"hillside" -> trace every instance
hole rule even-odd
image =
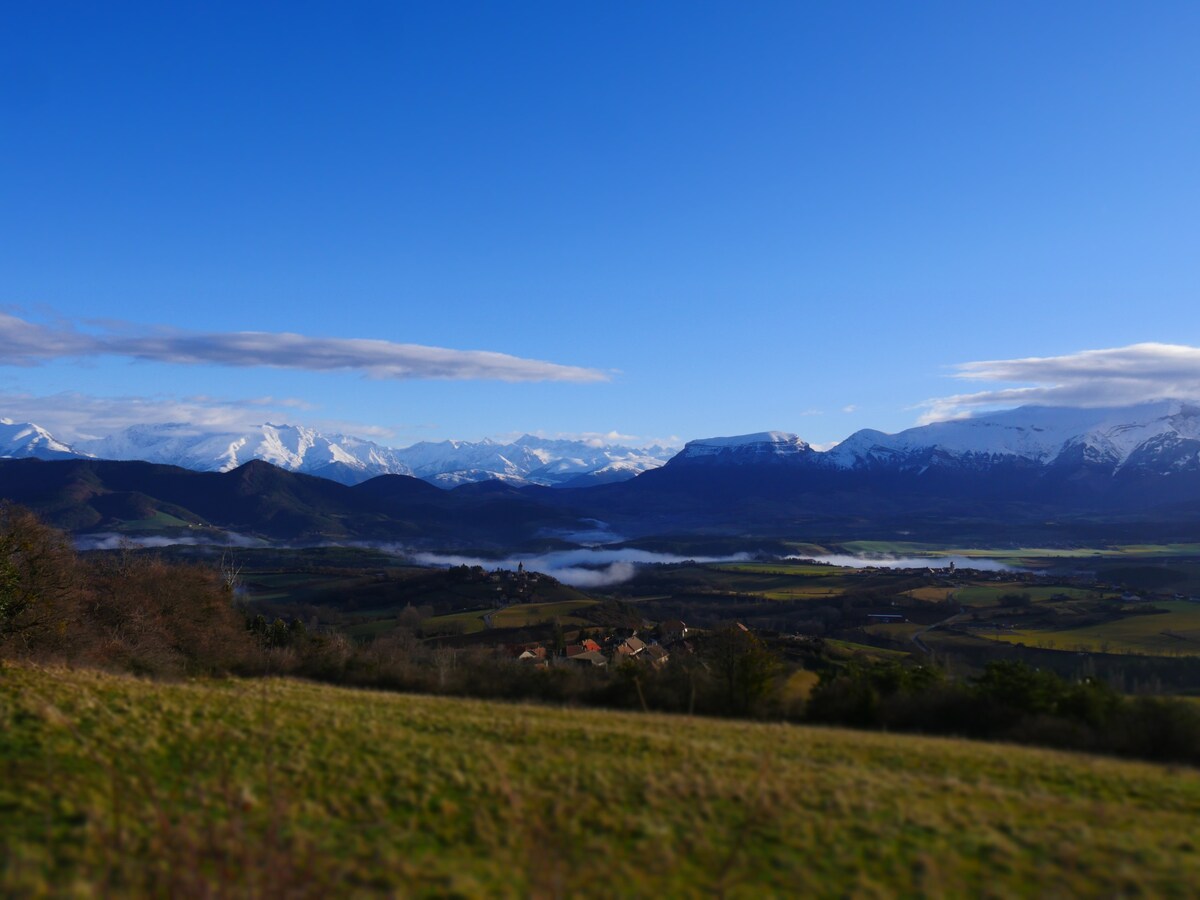
[[[548,528],[581,528],[579,517],[568,508],[547,508],[531,497],[495,482],[445,492],[411,476],[387,475],[350,487],[319,477],[296,473],[256,460],[227,472],[202,472],[151,463],[96,460],[47,461],[28,459],[0,459],[0,497],[30,507],[54,526],[78,532],[121,533],[151,529],[168,532],[185,544],[215,536],[190,529],[210,527],[280,540],[331,541],[357,539],[466,542],[479,547],[494,541],[518,543]]]
[[[848,894],[1183,894],[1200,879],[1200,858],[1192,831],[1200,811],[1200,777],[1196,772],[1004,746],[761,724],[582,711],[360,692],[288,681],[152,683],[98,673],[0,667],[0,831],[6,846],[0,893],[25,895],[48,892],[199,895],[221,883],[253,895],[318,896],[329,893],[555,895]]]

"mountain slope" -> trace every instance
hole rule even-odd
[[[816,452],[793,434],[771,432],[690,442],[669,464],[625,483],[593,489],[585,500],[571,500],[626,534],[715,533],[774,536],[854,535],[952,537],[1046,534],[1050,540],[1083,535],[1158,535],[1184,540],[1200,536],[1200,409],[1188,403],[1166,401],[1121,409],[1067,410],[1034,407],[911,429],[896,435],[863,430],[828,452]]]
[[[568,505],[542,503],[535,495],[491,482],[447,492],[407,475],[386,475],[352,487],[253,460],[229,472],[204,472],[137,461],[0,459],[0,498],[26,505],[58,527],[76,532],[177,531],[206,526],[278,540],[317,542],[357,540],[399,541],[415,546],[515,546],[538,539],[544,531],[577,530],[588,526]]]
[[[893,435],[868,430],[855,433],[822,456],[827,463],[843,468],[924,464],[982,465],[1009,460],[1022,460],[1042,465],[1085,463],[1106,466],[1115,471],[1134,459],[1135,465],[1152,465],[1152,460],[1169,452],[1172,457],[1163,469],[1181,466],[1181,451],[1200,450],[1200,406],[1182,401],[1168,400],[1128,407],[1084,409],[1030,406],[968,419],[948,421],[913,428]]]

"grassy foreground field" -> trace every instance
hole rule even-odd
[[[1197,772],[1005,746],[786,726],[547,708],[354,691],[280,680],[161,684],[86,672],[9,666],[0,675],[0,893],[205,895],[224,883],[237,895],[316,896],[338,894],[672,896],[815,894],[1050,895],[1188,895],[1200,881],[1200,776]]]

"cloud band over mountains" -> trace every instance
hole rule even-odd
[[[1140,343],[1120,348],[1083,351],[1063,356],[970,362],[957,365],[954,377],[970,381],[1008,383],[1012,386],[933,399],[921,405],[927,410],[919,420],[921,424],[969,415],[975,410],[1028,405],[1094,407],[1127,405],[1167,398],[1200,399],[1200,348],[1162,343]]]
[[[145,333],[126,326],[94,333],[82,331],[70,324],[45,325],[0,312],[0,364],[30,366],[57,359],[113,356],[172,364],[203,364],[234,367],[260,366],[318,371],[357,371],[376,379],[466,379],[516,382],[551,381],[587,383],[608,380],[609,375],[599,370],[528,359],[491,351],[453,349],[362,338],[320,338],[285,332],[236,332],[202,333],[161,329]]]

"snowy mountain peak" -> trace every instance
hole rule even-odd
[[[325,434],[306,426],[272,423],[236,431],[219,431],[180,422],[132,426],[105,438],[80,442],[74,450],[66,447],[66,454],[121,460],[140,460],[206,471],[229,471],[251,460],[263,460],[284,469],[318,475],[352,485],[382,474],[412,475],[448,488],[463,483],[499,479],[514,484],[558,485],[603,469],[605,480],[626,479],[667,462],[673,451],[657,447],[592,446],[591,442],[541,439],[527,435],[509,444],[493,440],[422,442],[400,450],[340,434]]]
[[[2,418],[0,422],[0,457],[21,458],[55,459],[68,458],[85,455],[77,452],[70,446],[54,438],[48,431],[33,423],[18,423],[8,418]]]

